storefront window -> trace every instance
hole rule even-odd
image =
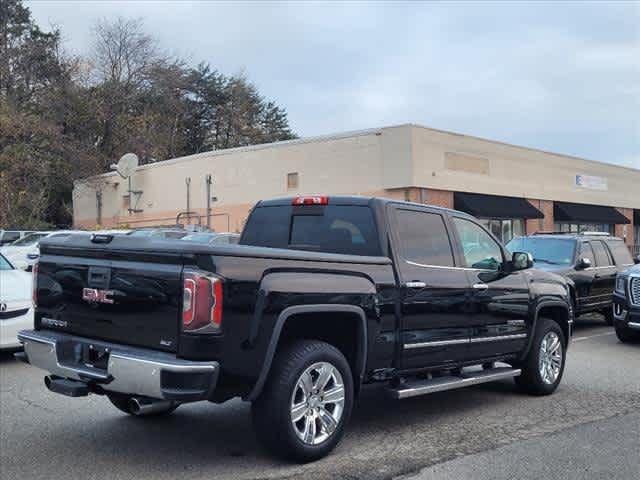
[[[580,223],[560,222],[556,222],[554,227],[555,231],[571,233],[592,232],[606,232],[614,235],[614,225],[610,224],[602,224]]]
[[[525,235],[525,225],[523,219],[479,219],[479,222],[485,227],[504,244],[505,244],[515,237]]]

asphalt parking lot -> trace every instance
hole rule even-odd
[[[282,478],[333,479],[386,479],[401,476],[412,478],[526,478],[592,478],[628,478],[628,472],[640,471],[638,430],[640,406],[640,345],[621,345],[610,327],[604,327],[597,317],[578,322],[570,350],[564,380],[556,394],[548,397],[529,397],[516,392],[511,381],[502,382],[400,401],[388,399],[380,387],[367,388],[357,406],[346,438],[332,455],[318,462],[300,466],[276,461],[260,448],[251,427],[248,404],[234,400],[223,405],[197,404],[181,407],[170,417],[158,419],[130,418],[114,409],[107,399],[97,396],[75,400],[48,392],[42,382],[43,372],[17,362],[4,353],[0,359],[0,478],[84,479],[271,479]],[[552,470],[556,462],[561,470]]]

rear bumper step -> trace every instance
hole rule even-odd
[[[72,396],[82,396],[92,390],[91,385],[99,386],[101,391],[118,393],[171,401],[184,402],[212,399],[221,367],[218,362],[197,362],[180,359],[172,354],[118,344],[108,343],[62,333],[43,330],[26,330],[19,333],[18,338],[24,346],[25,358],[20,359],[50,373],[46,387],[55,392]],[[108,352],[105,356],[103,369],[88,363],[80,357],[80,352],[87,348]]]
[[[45,376],[45,385],[50,391],[71,397],[75,397],[88,396],[90,390],[88,384],[84,382],[53,376]]]
[[[485,370],[468,372],[464,372],[459,376],[448,376],[438,377],[426,380],[419,380],[407,382],[396,388],[388,389],[391,396],[397,399],[402,399],[432,393],[460,388],[500,380],[521,375],[521,370],[508,367],[498,367]]]

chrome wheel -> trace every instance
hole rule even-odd
[[[560,374],[562,363],[562,344],[559,337],[555,332],[551,331],[546,334],[541,342],[539,360],[539,370],[541,378],[543,382],[550,385],[556,382]]]
[[[345,391],[343,379],[338,369],[328,362],[318,362],[307,368],[299,378],[293,391],[290,405],[291,421],[295,432],[299,439],[309,445],[318,445],[327,440],[337,429],[344,411]]]

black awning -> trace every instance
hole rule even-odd
[[[477,217],[503,219],[511,218],[518,219],[529,219],[544,218],[544,214],[523,198],[510,197],[472,193],[454,192],[454,209],[463,211]]]
[[[573,222],[611,224],[627,224],[632,223],[625,216],[613,207],[584,204],[580,204],[561,202],[554,202],[554,220],[564,222],[566,221]]]
[[[634,225],[636,226],[640,226],[640,210],[636,210],[638,209],[634,210]]]

